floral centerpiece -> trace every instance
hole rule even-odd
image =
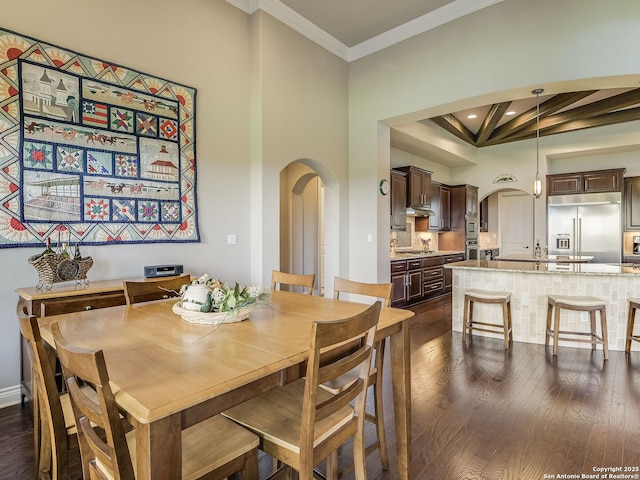
[[[211,278],[206,274],[191,283],[182,287],[180,293],[181,301],[173,305],[173,311],[189,322],[211,324],[236,322],[246,319],[257,305],[267,300],[269,295],[256,286],[241,286],[236,282],[233,287],[227,284]]]

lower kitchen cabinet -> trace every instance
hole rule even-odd
[[[403,260],[395,260],[391,262],[391,282],[393,286],[391,302],[391,306],[398,307],[414,304],[451,292],[451,287],[447,292],[446,285],[446,277],[451,271],[443,268],[443,264],[464,260],[464,254],[443,256],[441,255]]]
[[[444,268],[444,293],[452,293],[452,270],[448,268]],[[464,254],[457,254],[451,255],[444,256],[444,262],[445,264],[457,262],[466,260]]]

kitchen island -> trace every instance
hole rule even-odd
[[[628,310],[628,298],[640,295],[640,269],[625,265],[581,263],[548,263],[468,260],[444,266],[453,271],[452,312],[452,330],[462,332],[463,320],[464,292],[469,289],[508,291],[512,293],[513,341],[544,344],[547,308],[547,298],[548,294],[595,296],[605,300],[607,312],[609,349],[624,351]],[[564,330],[589,331],[589,322],[587,314],[562,311]],[[501,310],[488,305],[477,304],[475,313],[492,322],[502,323]],[[572,346],[582,348],[590,348],[589,344],[574,344],[560,341],[560,346]],[[633,341],[632,350],[640,350],[640,345]],[[477,335],[495,336],[482,332]]]

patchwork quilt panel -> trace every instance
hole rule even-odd
[[[197,214],[195,137],[196,89],[188,87],[109,62],[90,57],[16,33],[0,29],[0,248],[42,246],[49,236],[55,241],[61,235],[73,245],[160,242],[199,242]]]

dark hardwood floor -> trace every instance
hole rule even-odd
[[[412,478],[436,480],[467,479],[536,480],[561,475],[595,474],[594,467],[617,467],[638,478],[640,463],[640,353],[609,352],[610,360],[603,362],[602,351],[560,346],[557,360],[540,345],[515,343],[508,352],[503,349],[502,340],[474,337],[469,347],[464,345],[459,334],[450,332],[451,309],[449,296],[440,300],[416,307],[411,331],[412,357]],[[0,479],[33,479],[34,475],[32,424],[20,405],[0,410]],[[369,480],[396,479],[397,474],[389,371],[385,371],[385,405],[391,464],[390,471],[382,471],[377,453],[368,457],[368,476]],[[348,464],[351,458],[349,448],[342,448],[341,463]],[[261,476],[268,471],[269,459],[261,456]],[[72,478],[81,477],[76,461]],[[367,427],[367,435],[371,438],[374,429]]]

